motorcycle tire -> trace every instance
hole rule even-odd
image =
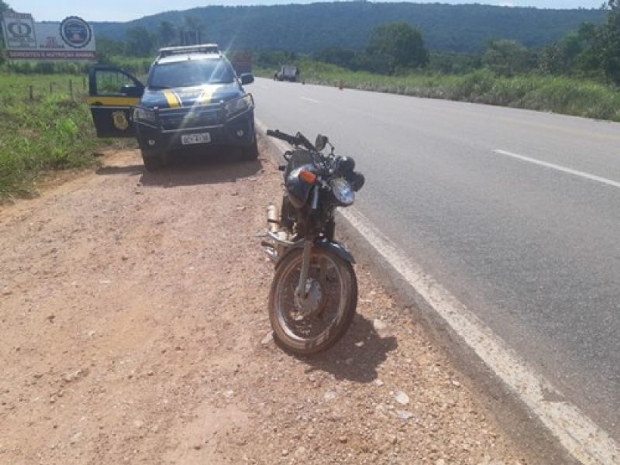
[[[342,338],[352,322],[357,307],[357,280],[352,264],[328,249],[313,247],[311,254],[311,265],[306,283],[307,299],[300,301],[295,295],[300,276],[303,250],[299,248],[292,249],[279,260],[269,294],[269,315],[275,342],[286,351],[298,355],[312,355],[327,350]]]

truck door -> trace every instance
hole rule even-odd
[[[135,137],[135,132],[132,117],[132,112],[144,92],[144,86],[139,80],[129,73],[119,68],[103,65],[95,65],[89,69],[89,96],[86,101],[90,107],[94,124],[98,137]]]

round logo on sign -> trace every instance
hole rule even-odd
[[[16,22],[18,23],[10,23],[6,26],[11,36],[18,38],[24,38],[29,37],[32,33],[32,29],[30,25],[23,23]]]
[[[83,48],[90,43],[92,36],[92,30],[89,24],[81,18],[74,16],[64,18],[60,25],[60,34],[64,42],[72,48]]]

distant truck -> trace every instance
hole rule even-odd
[[[297,66],[291,65],[284,65],[274,74],[274,79],[278,81],[284,81],[297,82],[299,78],[299,70]]]

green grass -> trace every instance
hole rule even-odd
[[[34,183],[43,175],[53,170],[58,170],[93,167],[97,164],[94,153],[103,143],[96,138],[94,128],[88,107],[84,101],[86,81],[84,75],[29,75],[0,73],[0,200],[5,201],[10,198],[30,196],[34,194]]]

